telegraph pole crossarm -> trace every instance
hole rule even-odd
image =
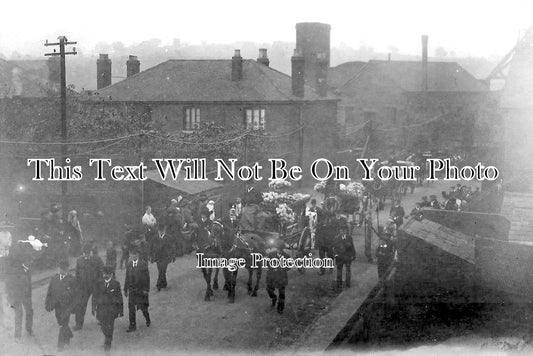
[[[64,48],[68,45],[74,45],[78,42],[69,42],[65,36],[59,36],[58,38],[59,42],[53,43],[49,43],[47,39],[44,45],[45,47],[54,46],[59,46],[59,53],[54,48],[54,51],[50,53],[46,53],[45,56],[60,56],[60,81],[61,103],[60,107],[61,109],[61,139],[63,144],[61,146],[61,162],[62,166],[66,166],[67,150],[67,113],[66,102],[67,98],[66,91],[66,61],[65,59],[66,55],[77,55],[76,47],[73,47],[72,51],[67,52]],[[66,220],[67,208],[67,181],[63,180],[61,183],[62,211],[63,219]]]

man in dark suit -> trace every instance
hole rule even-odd
[[[75,311],[75,318],[76,324],[73,330],[79,330],[83,327],[85,315],[89,298],[93,293],[95,284],[98,279],[101,278],[101,274],[103,265],[101,258],[95,255],[91,255],[92,246],[88,244],[83,246],[83,255],[77,259],[76,268],[76,279],[78,287],[79,298],[77,307]]]
[[[337,270],[337,288],[342,288],[342,276],[343,268],[346,267],[346,286],[348,289],[351,285],[351,262],[355,260],[356,254],[352,238],[348,233],[348,226],[346,221],[343,218],[339,223],[339,233],[336,237],[333,247],[333,252],[336,260]]]
[[[69,266],[68,261],[62,260],[59,266],[59,273],[54,276],[50,281],[50,282],[45,302],[45,307],[46,311],[50,312],[55,310],[56,319],[60,327],[57,346],[59,351],[62,351],[65,345],[70,343],[70,339],[74,336],[69,326],[70,315],[74,306],[76,282],[75,278],[68,274],[69,270]]]
[[[403,208],[400,204],[401,202],[400,200],[396,200],[395,204],[392,208],[391,206],[390,215],[393,219],[398,229],[403,223],[403,219],[405,216],[405,212]]]
[[[129,327],[126,332],[131,332],[136,330],[136,309],[140,309],[145,317],[147,327],[149,327],[151,323],[150,316],[148,311],[149,301],[150,277],[147,263],[139,258],[139,252],[136,250],[131,250],[130,255],[131,261],[127,263],[125,280],[124,285],[124,295],[128,298],[129,320]]]
[[[335,230],[336,225],[334,224],[335,214],[331,212],[324,210],[319,210],[317,218],[316,243],[320,258],[332,257],[331,250],[333,239],[336,235]],[[325,272],[325,268],[321,266],[319,274],[323,275]]]
[[[413,217],[417,220],[420,221],[423,219],[423,212],[421,208],[421,203],[416,203],[415,209],[414,207],[409,215]]]
[[[285,289],[288,284],[288,268],[283,268],[278,265],[277,269],[269,266],[266,278],[266,290],[272,302],[271,306],[273,307],[277,305],[277,309],[278,313],[282,314],[285,306]],[[283,240],[280,239],[275,242],[275,248],[269,249],[268,257],[280,259],[281,257],[290,258],[284,251],[285,244]],[[278,297],[275,293],[275,289],[278,289]]]
[[[113,266],[105,266],[103,269],[103,278],[98,280],[96,283],[92,300],[92,313],[99,322],[105,338],[104,347],[104,352],[110,352],[114,329],[115,318],[123,316],[123,301],[120,283],[113,278],[114,270]]]
[[[166,273],[168,265],[171,262],[173,254],[172,253],[173,244],[172,237],[168,234],[167,229],[167,225],[162,221],[157,228],[157,233],[156,237],[154,241],[154,252],[152,258],[152,262],[155,262],[157,264],[158,274],[158,279],[156,285],[158,292],[163,288],[167,288],[167,284]]]
[[[26,314],[26,330],[29,336],[33,335],[33,316],[32,299],[31,274],[30,265],[32,261],[33,249],[30,244],[22,243],[15,243],[10,248],[8,257],[6,259],[6,285],[7,299],[9,303],[13,308],[15,312],[15,339],[20,341],[22,328],[23,308]]]

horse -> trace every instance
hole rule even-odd
[[[245,265],[248,272],[248,280],[247,284],[248,290],[248,294],[253,297],[257,296],[262,273],[262,268],[252,268],[252,253],[258,253],[264,255],[266,252],[266,245],[263,239],[257,234],[250,232],[235,232],[230,222],[215,221],[213,225],[213,233],[220,242],[222,253],[222,257],[229,259],[236,259],[243,258],[245,261]],[[234,303],[235,299],[235,291],[238,269],[234,271],[229,271],[229,269],[224,269],[223,272],[225,280],[224,290],[228,291],[228,299],[229,303]],[[253,275],[254,269],[256,272],[256,282],[253,287]]]
[[[203,252],[203,258],[219,258],[221,254],[221,250],[219,240],[217,235],[212,233],[213,225],[209,228],[204,226],[199,226],[193,238],[193,242],[197,247],[196,251],[197,255]],[[210,297],[214,295],[213,289],[218,290],[218,278],[219,268],[206,267],[208,268],[201,268],[202,273],[206,283],[206,290],[204,300],[206,301],[210,301]],[[213,269],[215,271],[215,275],[213,279],[212,278]],[[211,285],[213,280],[213,286]]]

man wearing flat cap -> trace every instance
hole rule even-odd
[[[103,267],[103,277],[97,281],[92,301],[92,313],[99,322],[105,338],[104,347],[104,352],[109,352],[111,347],[114,329],[114,323],[116,318],[123,316],[123,301],[120,283],[115,279],[113,277],[114,268],[108,265]]]

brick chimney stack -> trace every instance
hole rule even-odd
[[[305,65],[305,84],[314,88],[321,95],[325,95],[325,90],[327,90],[328,72],[330,64],[330,39],[331,25],[322,23],[296,23],[296,48],[300,54],[304,57]]]
[[[232,81],[238,81],[242,80],[243,76],[243,60],[240,54],[240,50],[239,49],[235,49],[234,55],[232,58]]]
[[[292,91],[293,95],[303,98],[305,93],[304,90],[305,77],[304,76],[305,64],[305,60],[302,54],[296,48],[294,54],[291,59],[291,63],[292,65],[291,69],[292,83]]]
[[[111,85],[111,61],[109,58],[108,54],[100,54],[97,60],[97,90]]]
[[[422,73],[422,91],[427,92],[428,90],[428,36],[426,35],[422,35],[422,69],[421,67]]]
[[[267,66],[269,66],[270,61],[269,60],[267,54],[267,49],[263,48],[260,48],[259,51],[259,55],[257,59],[257,62],[261,63]]]
[[[127,78],[136,74],[140,72],[140,62],[137,57],[138,56],[129,55],[129,58],[126,63],[127,71]]]

